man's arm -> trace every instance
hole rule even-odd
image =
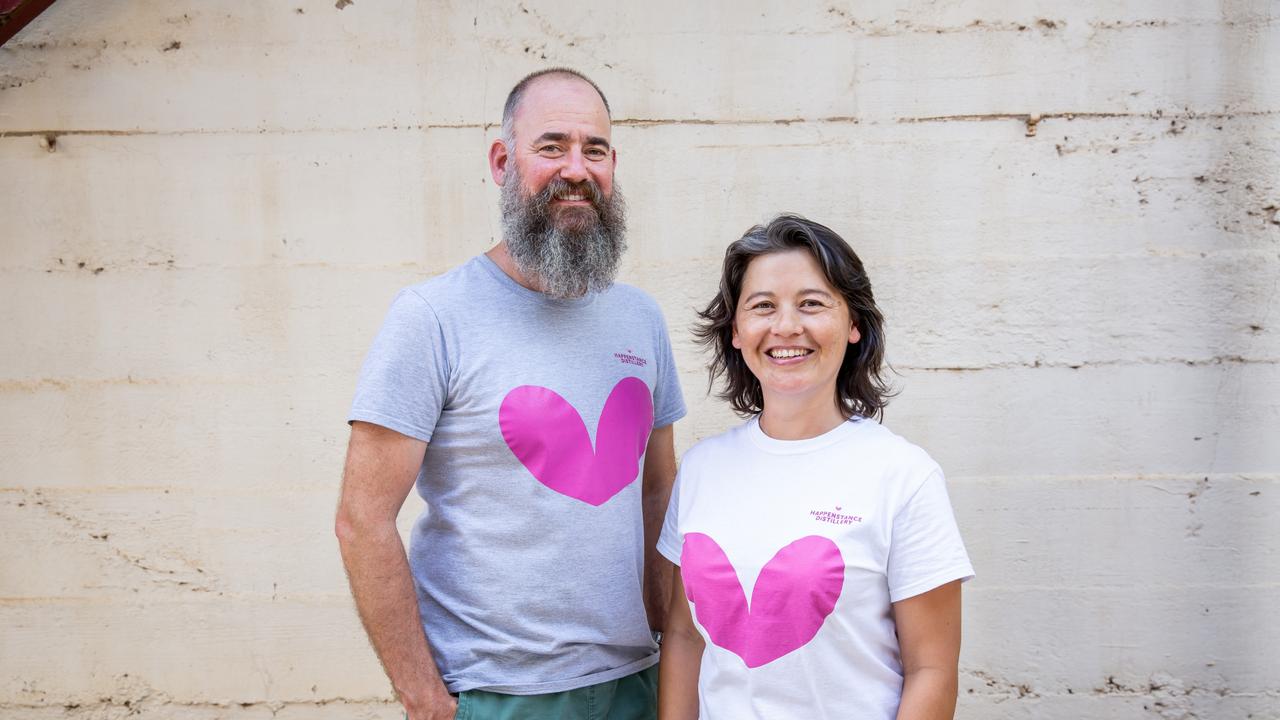
[[[904,678],[902,696],[897,716],[898,720],[950,720],[954,717],[958,688],[958,660],[961,642],[961,582],[957,580],[893,604],[893,612],[899,639]]]
[[[446,690],[425,638],[408,559],[396,525],[397,515],[416,478],[427,443],[370,423],[354,422],[351,433],[335,527],[343,560],[359,615],[370,640],[410,720],[453,720],[457,703]]]
[[[655,630],[664,630],[666,608],[669,600],[672,564],[655,549],[662,526],[676,472],[673,425],[668,425],[652,431],[647,444],[642,478],[642,501],[644,532],[644,601],[650,627]]]

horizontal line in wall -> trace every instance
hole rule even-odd
[[[424,280],[447,271],[453,266],[409,261],[374,264],[368,263],[312,261],[244,264],[226,263],[182,263],[156,260],[144,261],[127,258],[119,261],[97,261],[68,254],[70,258],[53,258],[48,266],[0,264],[0,274],[28,274],[97,276],[105,273],[142,271],[237,271],[333,270],[344,273],[357,272],[410,271],[422,273]],[[993,252],[960,254],[887,254],[876,258],[876,267],[997,263],[1016,264],[1045,264],[1066,261],[1143,261],[1167,259],[1199,261],[1242,260],[1259,263],[1277,262],[1280,258],[1273,247],[1237,247],[1205,249],[1152,248],[1134,252],[1017,254]],[[669,275],[671,266],[719,268],[723,254],[700,254],[683,256],[659,262],[633,259],[625,269],[627,275],[634,278],[646,272],[659,271]],[[1270,234],[1271,228],[1259,225],[1255,232],[1259,240]],[[1151,180],[1195,182],[1192,177],[1180,178],[1146,178]]]
[[[341,263],[319,261],[269,264],[181,264],[164,261],[126,261],[117,263],[74,260],[53,264],[48,267],[18,266],[0,266],[0,273],[21,272],[51,274],[79,274],[87,276],[95,276],[107,272],[144,270],[171,271],[199,271],[222,270],[238,271],[310,269],[329,269],[347,272],[415,271],[434,276],[448,270],[411,261],[377,264]],[[1270,253],[1248,251],[1268,258]],[[1116,259],[1118,256],[1105,256],[1097,259]],[[1040,256],[1047,261],[1053,259],[1049,256]],[[1236,251],[1220,251],[1226,253],[1233,253]],[[1192,253],[1198,258],[1200,253]]]
[[[1015,584],[999,585],[982,583],[983,576],[980,567],[974,580],[964,584],[966,593],[985,593],[996,594],[1004,592],[1065,593],[1108,591],[1139,592],[1158,591],[1173,593],[1200,590],[1211,591],[1211,600],[1204,601],[1210,605],[1231,599],[1229,592],[1238,590],[1268,592],[1280,590],[1280,582],[1227,584],[1219,582],[1192,583],[1172,582],[1161,583],[1151,582],[1145,576],[1138,585],[1132,577],[1117,580],[1114,584],[1106,583],[1078,583],[1078,574],[1057,584]],[[1179,549],[1181,559],[1185,560],[1186,549]],[[1184,570],[1195,566],[1182,566]],[[1238,552],[1244,552],[1235,548],[1230,548]],[[991,559],[984,558],[990,565]]]
[[[1113,699],[1117,701],[1124,701],[1135,698],[1164,698],[1170,707],[1176,707],[1176,698],[1191,697],[1204,697],[1214,699],[1280,698],[1280,691],[1264,690],[1253,692],[1232,690],[1224,687],[1200,686],[1197,680],[1183,680],[1163,672],[1164,684],[1153,684],[1155,680],[1148,680],[1145,687],[1127,687],[1115,683],[1114,675],[1103,678],[1096,687],[1067,690],[1046,690],[1035,687],[1034,680],[1049,680],[1065,686],[1066,681],[1061,678],[1032,677],[1027,681],[1003,680],[992,685],[993,679],[989,673],[962,669],[960,673],[979,683],[959,694],[961,707],[974,705],[973,700],[991,700],[998,705],[1020,701],[1035,703],[1038,710],[1048,710],[1042,703],[1047,700]],[[1175,717],[1197,718],[1201,716],[1179,710]],[[1032,712],[1030,717],[1039,717],[1038,713]]]
[[[1169,482],[1178,483],[1194,483],[1207,480],[1211,485],[1216,482],[1269,483],[1280,482],[1280,473],[1274,472],[1187,473],[1146,473],[1137,471],[1130,473],[1087,474],[1075,475],[947,475],[947,483],[1025,483],[1029,485],[1052,482],[1112,482],[1145,483]],[[1154,490],[1164,490],[1153,485]]]
[[[952,373],[971,373],[995,370],[1024,369],[1069,369],[1074,370],[1107,367],[1167,366],[1172,365],[1194,367],[1222,365],[1271,365],[1280,364],[1280,358],[1252,358],[1235,355],[1225,355],[1206,358],[1142,358],[1135,360],[1071,361],[1044,361],[1038,360],[1031,362],[1020,361],[992,363],[985,365],[932,366],[892,365],[894,370],[909,372]]]
[[[144,694],[129,698],[130,704],[127,709],[122,699],[85,701],[78,697],[62,698],[48,703],[22,703],[0,702],[0,710],[35,711],[52,709],[75,710],[77,717],[97,717],[97,712],[117,712],[131,708],[129,715],[140,714],[147,716],[156,711],[172,712],[175,708],[219,711],[217,717],[230,718],[242,717],[241,712],[226,713],[230,711],[252,711],[257,707],[269,708],[273,716],[278,712],[300,708],[321,708],[327,706],[356,706],[367,709],[394,708],[397,715],[400,711],[399,702],[382,698],[321,697],[305,700],[239,700],[232,698],[224,702],[190,701],[165,695],[155,695],[149,690]],[[1280,698],[1280,691],[1265,691],[1251,692],[1212,687],[1199,687],[1193,682],[1184,681],[1177,685],[1160,686],[1153,690],[1141,688],[1126,688],[1114,689],[1102,686],[1069,692],[1040,690],[1029,685],[1022,687],[994,687],[977,686],[960,695],[961,716],[965,707],[975,708],[978,700],[989,701],[999,706],[1022,701],[1035,704],[1039,711],[1052,715],[1049,707],[1042,704],[1047,700],[1112,699],[1117,702],[1125,702],[1138,697],[1205,697],[1231,699]],[[68,706],[69,701],[75,701],[74,709]],[[1185,714],[1178,717],[1199,717]]]
[[[0,380],[0,392],[30,392],[44,390],[63,391],[87,387],[120,386],[246,385],[259,386],[276,386],[295,381],[298,377],[319,378],[328,377],[325,373],[301,376],[286,376],[265,381],[259,376],[186,376],[155,377],[137,376],[95,378],[75,377],[28,378]],[[1060,361],[1004,362],[981,366],[923,366],[893,365],[893,370],[905,372],[952,373],[973,373],[1010,370],[1046,370],[1142,367],[1165,366],[1203,367],[1229,365],[1280,365],[1280,358],[1249,358],[1238,356],[1219,356],[1209,358],[1189,359],[1172,358],[1066,362]]]
[[[0,392],[16,392],[50,390],[64,391],[78,388],[110,386],[157,386],[170,387],[191,385],[196,386],[222,385],[235,386],[245,385],[270,387],[295,381],[301,377],[312,378],[327,377],[322,375],[303,375],[264,380],[259,376],[193,376],[137,377],[133,376],[96,378],[77,378],[67,377],[0,380]]]
[[[841,35],[881,38],[900,38],[916,35],[932,36],[958,34],[974,35],[991,33],[1032,34],[1047,37],[1063,36],[1068,27],[1077,24],[1060,17],[984,18],[958,24],[930,24],[926,14],[918,21],[910,17],[883,19],[832,8],[827,22],[788,30],[744,28],[727,34],[721,27],[665,28],[639,35],[644,38],[694,37],[724,33],[729,37],[748,38],[787,36],[818,37]],[[1184,28],[1267,28],[1280,21],[1280,16],[1267,12],[1246,12],[1238,10],[1215,17],[1155,16],[1122,18],[1092,17],[1077,23],[1093,32],[1176,30]],[[62,51],[92,50],[100,53],[105,50],[151,52],[151,39],[145,36],[123,36],[113,32],[108,39],[95,34],[73,34],[55,37],[40,35],[16,38],[5,45],[6,49],[31,56],[39,55],[50,56]],[[200,42],[184,38],[184,48],[216,53],[244,49],[241,43],[228,44],[226,36],[213,35]],[[256,38],[253,47],[274,52],[286,52],[300,44],[296,42]],[[355,37],[329,37],[318,46],[325,48],[355,42]],[[601,34],[578,37],[576,42],[588,47],[593,42],[608,42],[608,36]],[[482,38],[484,33],[475,33],[473,37]]]
[[[860,19],[842,11],[832,9],[827,12],[837,14],[842,24],[833,29],[825,28],[800,29],[781,33],[788,36],[819,37],[842,34],[876,38],[901,38],[912,35],[932,36],[957,34],[974,35],[986,33],[1034,33],[1045,39],[1063,35],[1068,23],[1060,18],[1042,18],[1018,20],[1006,19],[975,20],[966,24],[933,25],[908,19],[894,20],[891,24],[886,21],[864,18]],[[1156,30],[1211,27],[1216,28],[1267,28],[1276,22],[1275,16],[1255,14],[1237,18],[1206,19],[1194,18],[1156,18],[1125,20],[1092,19],[1081,23],[1094,34],[1101,32]],[[744,32],[745,37],[778,33]]]
[[[221,592],[204,588],[183,588],[171,585],[162,586],[146,585],[146,596],[133,592],[123,592],[128,589],[122,586],[112,588],[121,592],[117,595],[105,594],[77,596],[0,596],[0,607],[76,607],[98,605],[150,606],[163,604],[182,605],[207,603],[221,605],[231,602],[260,605],[287,604],[314,606],[350,607],[354,616],[355,610],[350,591],[306,594],[282,594]],[[333,557],[337,557],[336,546]]]
[[[382,125],[357,127],[305,128],[269,127],[210,129],[172,129],[168,130],[136,128],[132,129],[84,129],[0,130],[0,140],[7,138],[82,136],[128,137],[137,136],[212,136],[235,135],[294,135],[328,133],[351,133],[389,131],[396,132],[444,129],[480,129],[487,130],[498,126],[488,123],[432,124]]]
[[[947,475],[947,482],[952,485],[965,484],[1005,483],[1032,485],[1052,483],[1118,483],[1143,484],[1153,490],[1176,494],[1184,494],[1178,491],[1160,487],[1153,483],[1176,483],[1192,485],[1207,480],[1211,486],[1216,483],[1263,484],[1280,483],[1280,473],[1272,472],[1196,473],[1153,474],[1136,471],[1132,473],[1122,473],[1083,475]],[[214,490],[204,489],[192,483],[175,483],[162,486],[144,484],[132,485],[18,485],[0,486],[0,494],[6,493],[19,496],[44,495],[57,496],[73,496],[118,493],[180,493],[185,497],[253,497],[291,495],[327,494],[335,491],[336,485],[328,484],[311,486],[303,485],[263,487],[259,485],[232,486],[220,485]],[[416,503],[421,501],[414,493],[406,502]]]
[[[902,117],[875,119],[846,116],[768,118],[618,118],[613,121],[613,126],[641,128],[672,126],[741,126],[861,124],[874,125],[953,122],[1029,121],[1033,116],[1041,121],[1051,119],[1078,120],[1133,119],[1158,120],[1224,120],[1276,116],[1280,111],[1265,110],[1217,111],[1212,112],[1155,110],[1147,112],[1008,112]],[[400,132],[465,129],[490,130],[498,127],[497,123],[452,123],[394,124],[358,127],[312,128],[262,127],[215,129],[24,129],[0,131],[0,139],[10,138],[80,136],[112,136],[261,135],[283,135],[325,133],[352,133],[385,131]]]
[[[991,474],[947,475],[948,483],[1025,483],[1029,485],[1056,482],[1094,483],[1100,482],[1155,483],[1159,482],[1182,483],[1194,483],[1202,481],[1230,483],[1280,483],[1280,472],[1268,471],[1153,473],[1136,470],[1129,472],[1082,474]],[[249,496],[297,494],[332,491],[335,486],[330,484],[273,486],[268,488],[258,485],[220,485],[211,490],[195,485],[179,483],[165,485],[143,484],[91,485],[82,486],[39,484],[24,485],[0,485],[0,493],[65,494],[71,495],[122,492],[151,492],[178,491],[190,496]],[[408,502],[417,502],[417,496],[410,494]]]
[[[173,697],[167,693],[158,693],[152,688],[136,691],[136,696],[116,692],[114,697],[104,700],[100,699],[101,693],[91,693],[98,700],[90,702],[78,696],[59,696],[56,701],[43,703],[26,703],[0,702],[0,710],[26,710],[63,709],[59,717],[102,717],[97,712],[106,712],[111,718],[126,710],[129,717],[137,715],[149,718],[154,710],[176,708],[219,711],[214,717],[223,718],[243,717],[240,713],[227,714],[227,710],[240,711],[251,711],[256,707],[269,708],[272,718],[280,711],[292,708],[317,708],[329,705],[347,706],[356,705],[365,708],[395,708],[397,714],[401,707],[399,702],[378,696],[358,697],[320,697],[303,700],[228,700],[224,702],[184,700]],[[74,711],[75,715],[65,714]]]
[[[273,485],[266,487],[259,485],[232,485],[220,484],[213,490],[201,488],[198,483],[176,483],[165,485],[143,484],[95,485],[0,485],[0,494],[9,493],[17,495],[87,495],[121,493],[152,493],[165,494],[180,493],[184,498],[197,497],[248,497],[277,496],[335,492],[337,480],[315,485]],[[414,501],[418,496],[411,493],[408,502]]]
[[[1190,111],[1166,112],[1161,109],[1143,113],[1121,112],[1068,112],[1064,111],[1044,112],[964,114],[897,118],[896,123],[966,122],[1014,121],[1028,122],[1034,119],[1038,122],[1053,119],[1067,120],[1116,119],[1185,120],[1227,120],[1239,118],[1266,117],[1280,114],[1280,111],[1265,110],[1208,112]]]
[[[100,605],[186,605],[194,603],[224,604],[228,602],[259,605],[329,606],[339,608],[350,606],[355,613],[350,592],[337,592],[329,594],[296,595],[256,593],[219,592],[206,590],[195,592],[176,587],[169,590],[148,586],[144,596],[134,592],[125,592],[126,588],[121,586],[118,595],[104,594],[77,596],[0,597],[0,607],[76,607]],[[1059,584],[993,585],[984,583],[980,567],[977,577],[963,586],[968,593],[998,594],[1003,592],[1068,593],[1105,591],[1132,592],[1156,591],[1176,594],[1193,591],[1211,591],[1211,596],[1220,600],[1229,599],[1228,591],[1248,591],[1273,592],[1280,588],[1280,583],[1245,583],[1225,585],[1220,582],[1191,583],[1177,582],[1155,583],[1144,580],[1140,587],[1130,579],[1118,579],[1115,584],[1097,583],[1080,584],[1077,578],[1065,579]]]

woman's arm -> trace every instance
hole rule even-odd
[[[699,710],[697,689],[701,659],[706,644],[694,625],[680,574],[680,569],[677,565],[673,570],[670,596],[663,639],[659,672],[659,720],[692,720],[698,718]]]
[[[893,604],[904,674],[904,687],[896,720],[953,720],[958,688],[958,660],[961,641],[961,582],[957,580]]]

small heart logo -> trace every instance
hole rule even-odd
[[[838,506],[839,505],[835,506],[835,508],[836,511],[840,511],[842,510],[842,506]]]
[[[760,667],[802,647],[814,638],[828,615],[832,612],[843,588],[845,563],[838,548],[832,540],[817,535],[802,537],[779,550],[762,569],[756,581],[749,607],[736,570],[716,541],[703,533],[686,533],[684,540],[680,571],[688,599],[694,606],[694,612],[713,643],[739,656],[749,668]]]
[[[521,386],[509,391],[499,408],[499,426],[504,439],[515,456],[540,483],[563,495],[597,506],[609,500],[638,477],[640,459],[644,453],[653,422],[652,398],[647,386],[640,378],[628,377],[617,382],[606,400],[598,422],[594,449],[580,412],[557,393],[542,386]]]

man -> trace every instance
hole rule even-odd
[[[501,137],[489,147],[490,172],[501,189],[503,240],[488,252],[441,276],[403,290],[395,300],[363,367],[350,418],[352,428],[336,528],[356,604],[368,635],[409,718],[653,718],[658,650],[651,629],[660,629],[670,570],[653,551],[675,472],[671,423],[685,414],[666,330],[656,304],[640,290],[612,283],[624,247],[624,203],[613,181],[616,161],[607,102],[595,84],[575,71],[560,68],[534,73],[516,85],[505,104]],[[396,514],[414,484],[429,506],[415,524],[407,556],[395,527]]]

